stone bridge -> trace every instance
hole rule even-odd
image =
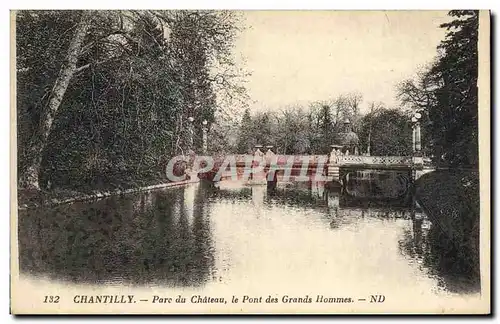
[[[408,174],[408,180],[412,181],[419,177],[424,171],[423,157],[419,156],[377,156],[355,155],[339,155],[334,151],[327,155],[276,155],[270,149],[264,154],[258,147],[253,155],[229,155],[215,158],[213,166],[209,171],[197,173],[199,178],[214,181],[229,179],[238,180],[242,179],[252,182],[261,182],[276,183],[279,178],[289,181],[318,181],[343,183],[346,176],[355,172],[359,174],[370,174],[369,170],[380,171],[399,171]],[[215,177],[219,172],[219,178]]]
[[[359,140],[357,136],[351,129],[349,120],[345,120],[345,130],[338,145],[331,145],[332,149],[329,154],[319,155],[277,155],[272,150],[273,146],[267,146],[267,152],[261,151],[262,145],[257,145],[253,154],[220,156],[214,159],[210,158],[212,165],[199,165],[203,168],[202,172],[196,172],[199,178],[215,182],[227,179],[248,181],[252,183],[267,183],[268,188],[274,189],[278,181],[298,181],[321,182],[340,185],[343,189],[356,196],[363,187],[370,187],[371,191],[373,182],[383,183],[385,187],[405,187],[406,191],[414,181],[424,173],[433,170],[425,167],[421,151],[420,125],[419,121],[420,114],[416,112],[412,120],[413,124],[413,156],[371,156],[369,144],[365,154],[359,154]],[[395,191],[394,196],[402,194]]]

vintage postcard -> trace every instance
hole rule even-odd
[[[465,10],[420,11],[252,11],[166,10],[23,10],[11,11],[11,314],[490,314],[490,11]]]

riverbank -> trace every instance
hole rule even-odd
[[[430,219],[434,226],[435,235],[439,237],[439,255],[453,255],[454,263],[446,266],[451,267],[461,273],[466,272],[472,274],[479,274],[479,219],[480,215],[479,178],[479,172],[474,170],[439,170],[425,174],[416,181],[416,199]]]
[[[116,195],[120,195],[154,190],[185,185],[198,182],[200,180],[195,176],[191,176],[190,179],[184,181],[170,182],[161,182],[153,184],[142,184],[125,188],[112,188],[104,190],[76,190],[64,189],[42,190],[27,190],[23,189],[19,190],[17,195],[18,199],[18,208],[21,209],[35,208],[45,206],[52,206],[82,201],[94,200]]]

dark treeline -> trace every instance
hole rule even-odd
[[[366,153],[369,149],[371,155],[410,155],[412,151],[412,134],[411,115],[408,110],[386,108],[382,103],[370,103],[370,113],[362,115],[359,110],[362,103],[362,96],[358,93],[347,93],[330,100],[312,103],[307,106],[296,106],[286,107],[278,111],[268,111],[251,114],[249,110],[245,111],[242,120],[236,149],[237,153],[251,153],[255,145],[273,146],[273,152],[280,154],[328,154],[331,150],[330,145],[341,143],[342,134],[346,132],[345,120],[349,121],[349,128],[358,135],[361,152]]]
[[[164,177],[164,168],[170,157],[200,148],[200,136],[195,136],[191,144],[189,118],[194,117],[192,134],[200,134],[203,120],[207,121],[212,136],[217,137],[216,115],[222,110],[215,97],[219,93],[237,98],[244,94],[238,79],[241,75],[231,58],[230,52],[238,27],[238,17],[234,12],[220,11],[19,11],[16,18],[17,62],[18,162],[19,187],[28,189],[73,188],[101,188],[135,184]]]
[[[278,112],[262,112],[251,114],[248,110],[243,114],[236,151],[240,153],[250,152],[255,144],[272,145],[277,153],[288,154],[301,154],[305,153],[320,154],[328,153],[330,145],[339,143],[339,134],[344,131],[343,121],[349,118],[353,130],[359,137],[361,153],[370,152],[371,155],[412,155],[412,116],[416,111],[421,113],[422,150],[424,155],[432,158],[436,165],[477,167],[478,163],[478,108],[477,85],[478,63],[477,51],[478,33],[478,11],[449,11],[450,22],[440,25],[447,30],[446,38],[438,45],[436,59],[426,68],[418,73],[414,78],[401,81],[396,88],[400,107],[388,108],[382,103],[368,103],[366,111],[361,115],[362,94],[356,93],[345,94],[328,101],[312,103],[306,106],[287,107]]]
[[[477,85],[478,71],[478,31],[479,11],[455,10],[448,13],[454,20],[440,26],[448,30],[445,39],[439,44],[436,59],[425,69],[419,72],[416,78],[401,82],[398,88],[398,95],[402,103],[421,111],[423,115],[423,126],[427,136],[428,150],[436,164],[478,166],[478,89]]]
[[[311,103],[308,107],[296,106],[286,107],[278,111],[267,111],[251,114],[249,110],[245,111],[242,118],[236,149],[239,153],[250,153],[255,145],[272,145],[276,153],[284,154],[327,153],[333,140],[343,129],[343,122],[347,119],[357,125],[360,117],[359,106],[362,100],[361,94],[349,93],[328,101]]]
[[[210,153],[248,153],[257,144],[274,146],[275,153],[294,154],[326,154],[344,130],[344,121],[348,118],[359,139],[361,154],[369,151],[373,155],[411,155],[411,114],[418,109],[422,114],[422,141],[424,154],[431,157],[438,164],[476,166],[478,161],[477,56],[478,11],[450,11],[451,22],[440,26],[449,32],[438,47],[436,60],[414,78],[401,82],[396,89],[401,106],[388,109],[382,103],[367,103],[368,111],[361,115],[362,93],[342,94],[330,100],[268,112],[237,111],[246,104],[245,89],[240,85],[245,75],[232,59],[231,50],[238,31],[238,13],[225,11],[19,11],[16,19],[18,178],[21,189],[95,189],[138,185],[165,180],[165,166],[172,156],[201,150],[202,121],[207,120]],[[236,123],[236,114],[242,115],[240,123]]]

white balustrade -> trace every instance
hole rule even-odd
[[[413,157],[409,156],[359,156],[353,155],[347,156],[343,155],[337,157],[337,164],[341,165],[352,164],[358,164],[381,165],[409,165],[413,163]]]
[[[309,165],[315,165],[321,162],[327,165],[335,165],[339,166],[346,165],[378,165],[380,166],[385,165],[389,166],[400,165],[423,165],[423,159],[418,157],[417,158],[410,156],[380,156],[342,155],[338,155],[333,159],[328,160],[328,156],[324,155],[311,155],[307,156],[293,155],[281,155],[269,154],[264,155],[263,153],[254,156],[240,155],[234,155],[234,159],[238,165],[244,164],[248,158],[262,161],[262,158],[268,165],[274,162],[278,162],[278,165],[286,165],[290,161],[294,161],[295,165],[303,163],[307,160]]]

